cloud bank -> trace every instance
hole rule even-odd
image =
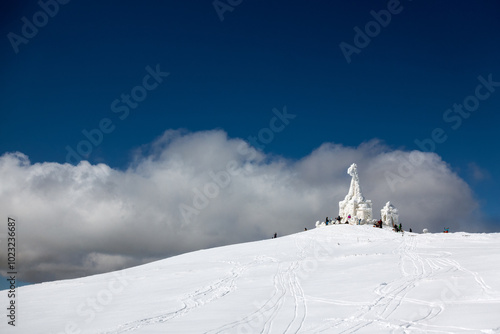
[[[263,153],[248,145],[244,140],[228,138],[224,131],[210,131],[191,133],[169,129],[154,142],[137,150],[127,170],[115,170],[104,164],[92,165],[84,161],[77,165],[50,163],[31,163],[26,155],[19,153],[7,153],[0,157],[0,211],[4,216],[12,215],[17,219],[19,272],[23,280],[34,282],[83,276],[127,267],[198,249],[267,238],[274,234],[283,235],[314,227],[315,221],[338,215],[338,202],[344,198],[349,188],[350,176],[345,172],[352,162],[357,162],[363,194],[373,201],[374,217],[379,218],[381,208],[389,199],[400,211],[400,220],[405,228],[420,232],[424,228],[438,232],[449,226],[454,230],[478,231],[479,227],[471,223],[477,204],[468,185],[436,154],[392,150],[375,139],[353,148],[327,142],[302,159],[293,161]],[[0,271],[6,272],[5,252],[0,252]]]

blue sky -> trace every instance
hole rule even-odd
[[[442,119],[446,110],[474,95],[481,77],[500,83],[500,4],[495,1],[360,1],[352,2],[324,1],[231,1],[220,0],[232,9],[224,12],[222,21],[212,1],[122,1],[58,3],[58,12],[41,24],[37,34],[14,47],[9,32],[22,37],[23,17],[30,21],[43,9],[36,1],[2,3],[0,33],[4,37],[0,47],[1,72],[0,87],[0,153],[19,152],[29,157],[31,164],[49,162],[65,164],[69,147],[76,150],[79,142],[86,139],[82,132],[95,130],[104,118],[113,130],[103,135],[85,158],[92,164],[102,163],[117,171],[129,168],[137,150],[157,140],[169,129],[184,129],[190,133],[220,129],[230,138],[247,139],[269,124],[274,108],[284,108],[297,117],[262,150],[267,156],[299,161],[326,142],[354,148],[378,138],[388,150],[418,150],[415,140],[430,138],[434,129],[441,128],[448,139],[436,144],[435,151],[449,168],[468,184],[478,205],[483,219],[499,230],[500,169],[496,135],[500,117],[500,86],[479,104],[478,108],[459,124]],[[122,119],[111,108],[112,103],[142,84],[148,67],[170,73]],[[388,11],[388,6],[394,10],[389,23],[372,37],[369,44],[352,55],[349,64],[339,45],[343,42],[355,45],[355,26],[364,31],[366,24],[375,20],[371,12]],[[343,161],[346,167],[353,161]]]

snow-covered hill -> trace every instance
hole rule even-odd
[[[198,251],[122,271],[83,278],[26,286],[18,289],[16,327],[8,326],[6,290],[1,292],[1,333],[233,333],[500,333],[500,234],[470,234],[466,233],[434,234],[399,234],[387,229],[380,229],[369,226],[334,225],[280,238]]]

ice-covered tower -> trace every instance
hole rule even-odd
[[[381,217],[382,221],[385,225],[392,226],[398,224],[399,213],[397,208],[388,201],[384,207],[381,211]]]
[[[357,166],[354,162],[349,168],[347,172],[352,178],[349,191],[344,200],[339,202],[339,216],[342,217],[342,222],[345,222],[351,215],[350,223],[357,224],[360,218],[362,225],[372,220],[372,202],[365,199],[362,193],[359,181],[359,177],[357,171]]]

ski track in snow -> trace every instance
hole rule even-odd
[[[305,234],[290,236],[293,240],[289,247],[241,261],[222,260],[230,267],[216,278],[197,288],[179,295],[164,310],[159,309],[155,315],[131,321],[106,330],[101,329],[100,334],[114,334],[149,331],[156,328],[151,326],[162,324],[186,316],[215,302],[225,303],[227,297],[237,290],[245,287],[238,286],[241,280],[252,277],[252,270],[265,268],[269,273],[261,282],[261,287],[270,291],[266,298],[261,294],[246,314],[240,314],[239,318],[225,318],[228,322],[200,331],[206,334],[233,333],[286,333],[340,333],[344,334],[377,332],[398,333],[496,333],[497,329],[468,328],[464,326],[440,326],[436,320],[450,305],[471,304],[500,304],[500,294],[487,284],[480,274],[465,267],[452,257],[452,253],[440,250],[440,246],[419,245],[419,235],[405,233],[401,237],[388,234],[372,242],[373,234],[362,230],[355,234],[340,232],[333,243],[331,238],[318,240]],[[356,301],[343,300],[305,294],[302,283],[308,280],[316,273],[308,265],[321,266],[318,249],[323,249],[325,259],[351,263],[354,256],[391,256],[396,270],[392,278],[373,287],[371,297]],[[349,313],[337,318],[326,318],[306,324],[308,317],[308,303],[330,305],[336,307],[346,307]],[[427,297],[423,289],[429,286],[439,291],[436,300]],[[385,238],[394,243],[395,247],[380,253],[380,245],[385,243]],[[469,289],[474,289],[474,300],[467,300]],[[235,302],[227,298],[229,305]],[[437,295],[431,290],[428,295]],[[342,243],[349,247],[344,249]],[[386,259],[380,263],[388,263]]]
[[[300,268],[300,264],[301,260],[288,263],[278,263],[276,272],[273,278],[274,289],[271,296],[262,306],[240,320],[228,324],[217,329],[206,332],[206,334],[229,333],[234,331],[246,333],[298,333],[303,326],[307,313],[307,309],[304,292],[300,283],[297,272]],[[296,237],[295,244],[299,251],[298,258],[304,259],[307,250],[312,242],[310,241],[308,247],[301,247]],[[285,309],[290,305],[293,306],[293,314]]]
[[[205,333],[226,333],[236,329],[247,328],[252,332],[269,333],[298,333],[302,327],[306,317],[307,311],[304,293],[296,272],[300,269],[300,260],[289,263],[276,263],[277,271],[273,278],[274,286],[274,292],[262,307],[239,321],[233,322],[217,329]],[[114,330],[103,332],[101,334],[117,334],[135,331],[147,326],[166,322],[186,315],[192,311],[209,303],[224,297],[235,289],[237,278],[255,262],[262,262],[265,258],[256,258],[252,264],[246,266],[236,265],[227,276],[203,288],[196,290],[182,299],[182,307],[174,311],[148,318],[135,321],[121,326]],[[299,258],[304,258],[308,247],[300,247],[296,239],[296,246],[300,251]],[[293,306],[293,312],[286,311],[284,307]],[[255,324],[255,319],[262,319],[261,324]],[[274,321],[279,318],[279,322]]]
[[[425,332],[432,331],[441,333],[472,332],[478,329],[426,325],[427,322],[440,315],[445,309],[444,303],[434,303],[406,297],[422,280],[431,279],[438,273],[451,270],[464,272],[471,275],[484,292],[490,294],[492,290],[478,273],[468,270],[455,261],[445,257],[433,258],[424,258],[416,251],[417,241],[416,235],[403,235],[398,249],[392,252],[400,255],[399,260],[400,277],[386,284],[382,284],[373,291],[378,297],[370,303],[340,301],[310,297],[307,299],[341,305],[360,306],[359,311],[347,319],[343,319],[324,324],[317,328],[306,330],[315,333],[331,332],[340,333],[355,333],[373,324],[383,326],[389,329],[391,333]],[[249,327],[256,333],[298,333],[303,327],[307,312],[306,298],[295,273],[300,262],[294,262],[284,270],[280,265],[274,278],[274,294],[262,307],[252,314],[239,321],[207,333],[223,333],[238,326],[247,325],[256,314],[268,314],[269,316],[264,320],[262,329],[256,330],[255,326]],[[294,316],[285,329],[272,326],[275,321],[283,311],[283,307],[288,292],[294,299]],[[419,313],[416,319],[412,320],[392,319],[391,316],[404,302],[419,305]],[[307,248],[301,248],[296,240],[297,247],[301,249],[300,257],[304,257]],[[440,256],[448,256],[451,254],[443,252]]]
[[[102,332],[102,334],[115,334],[128,332],[137,330],[145,326],[166,322],[185,315],[196,309],[221,298],[235,290],[235,283],[239,276],[255,262],[260,260],[257,257],[251,264],[244,266],[235,263],[235,267],[223,278],[216,281],[209,285],[202,288],[198,289],[184,297],[181,302],[182,303],[182,307],[174,311],[148,318],[139,320],[120,326],[118,329],[110,331]]]
[[[470,275],[487,295],[491,296],[493,292],[480,275],[461,266],[457,261],[446,258],[438,258],[432,259],[424,258],[416,251],[417,239],[415,235],[403,236],[398,250],[393,251],[394,255],[400,253],[399,266],[402,276],[389,283],[380,285],[374,291],[379,297],[368,305],[363,305],[357,313],[347,319],[336,320],[332,323],[326,324],[314,329],[314,333],[332,332],[345,334],[350,333],[355,333],[375,323],[390,329],[392,333],[423,333],[432,332],[445,333],[470,332],[477,331],[477,329],[458,327],[430,326],[426,322],[440,315],[445,309],[445,303],[434,303],[407,297],[408,293],[416,287],[420,281],[431,278],[440,272],[452,270],[463,272]],[[412,303],[420,306],[420,313],[424,313],[421,317],[412,321],[390,318],[403,302]],[[499,302],[495,298],[494,302]]]

